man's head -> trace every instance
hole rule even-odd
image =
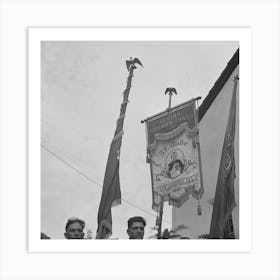
[[[68,219],[65,227],[65,231],[64,235],[66,239],[83,239],[84,237],[84,233],[83,231],[85,227],[85,222],[82,220],[78,218],[74,217]]]
[[[146,226],[146,222],[143,217],[137,216],[133,217],[128,220],[128,225],[127,234],[129,235],[129,239],[143,239],[144,235],[144,227]]]

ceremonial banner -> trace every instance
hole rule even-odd
[[[147,162],[150,163],[152,181],[153,203],[153,208],[156,212],[162,198],[164,202],[169,200],[169,204],[179,208],[191,195],[198,200],[203,196],[203,190],[201,168],[200,158],[199,137],[198,120],[195,100],[191,100],[146,120],[147,150]]]
[[[235,129],[236,119],[236,94],[237,90],[238,76],[234,77],[234,85],[229,114],[224,140],[221,158],[220,163],[213,208],[210,230],[210,239],[222,239],[226,237],[224,235],[226,224],[230,216],[232,211],[236,205],[234,194],[235,167],[234,150]]]

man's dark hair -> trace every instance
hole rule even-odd
[[[146,222],[144,218],[140,216],[133,216],[135,217],[131,217],[128,221],[128,227],[129,229],[134,222],[139,222],[143,223],[144,227],[146,226]]]
[[[82,227],[83,230],[85,227],[85,223],[84,221],[80,219],[75,217],[72,217],[68,219],[66,224],[65,229],[67,232],[67,229],[69,226],[70,225],[73,223],[74,223],[78,222]]]

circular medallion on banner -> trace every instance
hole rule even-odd
[[[184,156],[183,152],[179,149],[174,149],[167,155],[166,160],[165,167],[166,173],[168,176],[168,177],[172,179],[177,177],[183,173],[185,165],[184,166],[185,159],[184,161]]]

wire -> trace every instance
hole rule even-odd
[[[46,151],[52,155],[57,159],[62,162],[70,168],[72,169],[85,178],[91,182],[92,182],[100,188],[102,189],[103,186],[101,184],[94,180],[90,177],[82,172],[67,161],[52,151],[47,147],[43,144],[41,144],[41,147],[45,149]],[[152,216],[157,217],[156,214],[154,214],[144,209],[129,201],[123,198],[121,198],[121,200],[134,207]],[[162,220],[171,225],[172,224],[168,221],[164,219]]]
[[[89,180],[90,181],[101,187],[103,187],[96,181],[95,181],[87,175],[82,172],[78,169],[76,168],[64,159],[56,154],[57,153],[52,152],[50,149],[45,146],[46,145],[41,144],[41,145],[44,149],[55,157],[62,162],[72,169],[74,170],[82,176]]]

